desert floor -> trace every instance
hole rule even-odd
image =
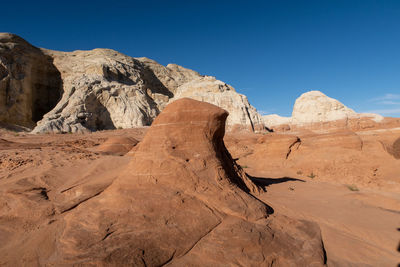
[[[340,177],[324,176],[323,170],[329,173],[330,169],[314,167],[310,163],[299,171],[299,166],[307,155],[307,150],[296,152],[298,159],[292,158],[290,163],[284,163],[272,157],[280,157],[279,150],[260,152],[260,142],[254,141],[261,139],[264,135],[249,134],[240,136],[229,132],[226,137],[226,145],[231,154],[256,183],[264,187],[266,191],[256,196],[274,209],[274,216],[281,214],[297,219],[313,221],[320,225],[329,266],[394,266],[400,263],[400,194],[398,190],[400,175],[397,168],[390,166],[400,165],[400,160],[388,158],[383,164],[392,164],[385,168],[380,168],[380,162],[372,159],[360,162],[348,160],[352,157],[341,156],[345,163],[337,162],[335,166]],[[112,148],[101,145],[112,137],[129,137],[141,141],[148,128],[102,131],[89,134],[45,134],[35,135],[2,130],[0,134],[0,196],[5,198],[11,196],[18,199],[18,194],[28,195],[32,192],[21,191],[28,183],[37,184],[75,184],[74,177],[84,177],[85,172],[93,174],[94,165],[97,169],[98,176],[102,174],[101,163],[107,166],[107,170],[116,170],[130,161],[131,153],[122,156],[126,151],[121,147],[127,144],[111,144]],[[371,178],[365,177],[365,181],[349,172],[350,182],[339,172],[342,164],[344,169],[353,167],[372,168],[372,173],[380,172],[378,180],[371,182]],[[7,233],[12,233],[16,221],[2,221],[0,232],[0,248],[7,245],[2,241],[8,240]],[[359,133],[365,144],[385,135],[387,131]],[[43,198],[51,198],[52,194],[44,185],[35,189],[42,192]],[[382,152],[377,153],[378,146],[370,145],[371,150],[364,148],[368,154],[376,154],[379,158]],[[400,136],[400,129],[391,129],[390,135]],[[317,151],[315,156],[336,152]],[[30,227],[29,223],[21,221],[26,229]],[[307,141],[307,134],[300,138]],[[316,175],[307,175],[315,170]],[[355,154],[355,158],[363,157]],[[32,193],[32,198],[38,195]],[[353,153],[350,148],[349,154]]]

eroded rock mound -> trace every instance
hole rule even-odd
[[[223,142],[227,112],[213,105],[189,99],[181,99],[170,104],[156,119],[131,157],[116,157],[131,160],[123,169],[118,169],[117,178],[111,178],[117,173],[111,168],[110,178],[106,179],[107,165],[100,162],[91,175],[76,179],[76,183],[71,185],[66,184],[50,191],[47,203],[53,202],[55,214],[50,214],[43,224],[34,226],[27,243],[20,239],[5,248],[0,248],[2,265],[20,265],[22,261],[36,262],[40,265],[59,265],[161,266],[165,264],[172,266],[202,266],[231,265],[254,266],[323,266],[324,257],[319,228],[315,224],[303,221],[296,221],[277,215],[270,216],[272,209],[255,197],[259,189],[232,159]],[[33,246],[28,242],[39,242]]]
[[[357,113],[340,102],[335,99],[329,97],[319,91],[311,91],[301,95],[299,98],[297,98],[293,108],[292,117],[292,123],[294,124],[301,125],[311,123],[317,123],[331,121],[342,120],[346,120],[349,118],[356,117]]]

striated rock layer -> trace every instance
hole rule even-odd
[[[167,104],[182,97],[193,98],[215,104],[229,111],[231,115],[227,122],[229,126],[237,125],[250,130],[263,129],[263,124],[260,116],[244,95],[239,94],[230,86],[209,76],[203,76],[196,72],[174,64],[169,64],[165,67],[152,60],[145,58],[133,58],[109,49],[96,49],[89,51],[59,52],[34,47],[18,36],[0,32],[0,121],[30,127],[36,126],[32,132],[81,132],[107,129],[126,128],[150,125],[154,119]]]
[[[142,140],[129,157],[116,157],[120,162],[129,161],[125,164],[98,164],[92,172],[82,177],[74,177],[53,188],[41,189],[47,200],[38,197],[35,204],[47,207],[40,221],[30,222],[31,228],[25,232],[25,240],[15,233],[23,220],[23,214],[15,209],[23,209],[24,205],[18,205],[12,210],[6,208],[14,203],[15,197],[10,190],[6,198],[0,199],[2,208],[0,230],[5,233],[1,238],[7,246],[0,246],[0,265],[5,266],[17,266],[29,261],[33,265],[52,265],[56,266],[73,265],[142,266],[215,266],[228,265],[251,266],[324,266],[324,253],[319,229],[314,223],[293,220],[279,215],[271,215],[272,209],[255,197],[260,188],[252,182],[232,159],[223,142],[227,112],[211,104],[185,98],[169,104],[156,119]],[[10,228],[3,228],[13,216],[19,216],[19,221]],[[18,186],[35,187],[34,180],[27,184],[20,180]]]

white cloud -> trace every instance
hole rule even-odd
[[[381,101],[377,102],[377,104],[386,105],[400,105],[400,102],[398,102],[390,100],[383,100],[385,101]]]
[[[364,113],[374,113],[382,115],[399,115],[400,113],[400,108],[395,108],[393,109],[383,109],[367,111]]]
[[[399,100],[400,98],[400,94],[394,94],[388,93],[376,98],[374,98],[369,101],[374,102],[381,102],[388,101]]]

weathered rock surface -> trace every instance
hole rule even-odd
[[[329,97],[319,91],[311,91],[303,94],[298,98],[296,99],[291,117],[282,117],[275,114],[267,115],[262,117],[264,123],[266,127],[279,131],[294,130],[300,128],[305,128],[317,130],[346,129],[345,128],[355,130],[379,127],[384,124],[391,124],[392,120],[389,118],[385,118],[377,114],[363,113],[357,113],[337,100]]]
[[[52,63],[52,58],[46,55],[38,48],[34,47],[24,40],[16,35],[5,33],[0,33],[0,121],[6,123],[21,125],[27,127],[31,127],[56,105],[62,93],[62,83],[59,71],[55,67]]]
[[[56,265],[161,266],[165,264],[172,266],[217,266],[226,265],[259,266],[323,266],[324,255],[319,228],[313,223],[301,220],[294,220],[275,214],[271,215],[272,209],[255,197],[260,188],[252,182],[232,159],[223,142],[227,112],[213,105],[189,99],[180,99],[167,106],[154,122],[131,156],[121,157],[107,156],[106,160],[92,162],[90,169],[83,173],[78,165],[74,176],[50,178],[51,173],[58,174],[57,169],[48,172],[47,176],[39,175],[29,178],[14,176],[12,182],[1,180],[0,209],[0,265],[5,266],[17,266],[27,262],[34,266],[45,265]]]
[[[59,52],[34,47],[16,35],[1,33],[0,41],[0,121],[32,127],[38,122],[33,132],[81,132],[151,125],[153,120],[168,103],[182,97],[188,97],[212,103],[221,106],[231,114],[228,120],[228,126],[238,125],[252,130],[263,128],[261,117],[244,96],[239,94],[230,86],[209,76],[203,76],[196,72],[174,64],[169,64],[165,67],[152,60],[145,58],[133,58],[109,49],[96,49],[89,51]]]

